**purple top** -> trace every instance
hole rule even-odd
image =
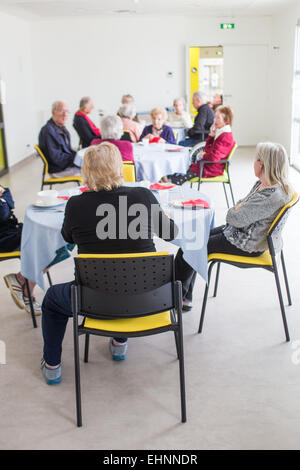
[[[160,137],[164,139],[167,143],[174,144],[176,144],[176,141],[172,128],[166,125],[163,125],[162,131],[160,135]],[[144,128],[140,138],[139,141],[141,141],[148,133],[152,134],[152,125],[149,125]]]

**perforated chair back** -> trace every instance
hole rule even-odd
[[[99,318],[106,319],[111,317],[118,318],[130,318],[143,316],[169,310],[175,307],[175,303],[171,286],[174,281],[173,256],[166,253],[138,253],[138,254],[106,255],[79,255],[75,260],[76,284],[81,287],[80,296],[80,312],[92,318]]]
[[[123,162],[123,174],[124,182],[136,182],[136,177],[135,164],[132,162]]]

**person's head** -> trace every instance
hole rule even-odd
[[[205,94],[199,91],[197,91],[193,93],[192,99],[192,103],[195,109],[199,109],[201,106],[207,102],[207,98],[206,98]]]
[[[85,152],[82,169],[82,174],[83,180],[90,190],[100,191],[101,190],[110,190],[121,186],[123,182],[123,178],[122,174],[123,168],[123,163],[120,151],[116,146],[108,142],[103,142],[96,146],[92,146]]]
[[[60,127],[64,126],[67,121],[69,113],[68,107],[66,103],[62,101],[57,101],[53,103],[52,108],[52,118],[56,125]]]
[[[214,121],[214,125],[218,130],[226,125],[232,126],[234,114],[232,108],[229,106],[218,106],[215,111]]]
[[[121,102],[123,104],[127,104],[134,103],[134,99],[132,95],[128,94],[124,95],[123,96]]]
[[[287,153],[285,149],[281,144],[269,142],[265,142],[257,144],[254,167],[255,176],[262,180],[262,179],[269,185],[279,184],[287,194],[291,194],[292,189],[288,179],[288,172],[289,166]]]
[[[123,125],[122,121],[120,117],[116,115],[110,115],[105,117],[101,120],[100,127],[102,139],[114,139],[119,140],[121,137],[123,133]]]
[[[217,94],[214,94],[212,102],[213,105],[221,105],[222,103],[222,96],[220,94],[216,93]]]
[[[136,115],[136,111],[135,107],[133,103],[129,103],[127,104],[123,104],[120,108],[118,112],[118,114],[122,119],[122,117],[127,118],[132,120]]]
[[[150,113],[151,118],[153,127],[157,130],[160,130],[163,126],[168,117],[167,111],[163,108],[159,107],[152,109]]]
[[[81,112],[85,113],[86,114],[90,113],[93,110],[94,106],[92,99],[89,97],[83,97],[80,101],[79,107]]]
[[[185,102],[184,98],[180,97],[175,99],[174,98],[173,105],[175,109],[175,113],[178,115],[181,115],[184,110],[185,106]]]

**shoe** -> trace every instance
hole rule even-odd
[[[110,342],[110,350],[112,355],[112,359],[117,361],[124,360],[125,360],[128,346],[127,340],[124,344],[120,345],[114,345],[113,343],[113,339],[111,339]]]
[[[190,304],[191,305],[185,304],[182,305],[182,310],[183,312],[187,312],[192,310],[192,305]]]
[[[44,359],[42,359],[41,364],[41,369],[45,379],[46,383],[49,385],[57,384],[61,382],[61,363],[57,368],[53,369],[50,369],[47,367]]]
[[[7,287],[9,288],[11,295],[15,303],[20,309],[24,309],[25,307],[23,297],[23,290],[16,277],[16,275],[11,273],[7,275],[3,278]]]
[[[36,316],[40,316],[42,313],[42,308],[40,304],[36,301],[34,297],[33,296],[32,301],[34,312]],[[31,314],[29,297],[23,296],[24,306],[25,309],[27,313]]]

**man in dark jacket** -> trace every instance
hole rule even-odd
[[[52,105],[52,117],[41,130],[39,136],[39,146],[47,159],[49,167],[49,173],[54,177],[60,177],[80,175],[80,169],[73,163],[76,153],[76,151],[71,148],[70,138],[70,134],[65,126],[69,112],[66,103],[58,101]]]
[[[178,143],[180,145],[188,147],[192,147],[199,142],[205,141],[205,140],[209,133],[209,131],[214,119],[214,112],[207,103],[206,99],[202,93],[197,91],[193,95],[193,106],[198,112],[195,118],[193,127],[188,130],[187,133],[188,138]]]

